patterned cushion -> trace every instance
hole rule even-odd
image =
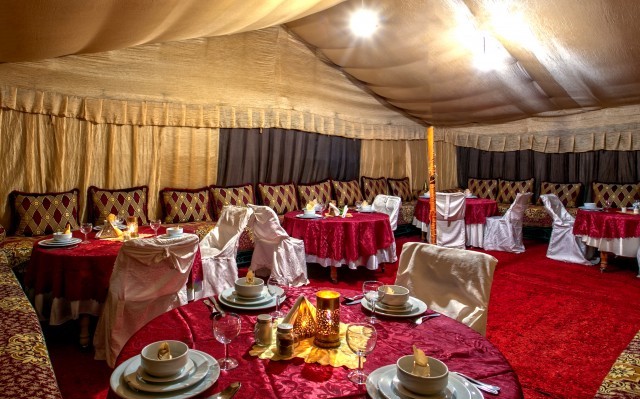
[[[409,202],[403,202],[400,208],[398,220],[398,225],[412,224],[414,216],[415,210],[415,206],[417,202],[416,200]]]
[[[411,201],[414,199],[412,193],[409,178],[405,177],[400,179],[388,179],[389,190],[389,194],[393,196],[397,196],[401,198],[403,202]]]
[[[0,242],[4,240],[6,236],[6,232],[5,228],[1,225],[0,226]]]
[[[498,194],[497,203],[512,203],[515,199],[517,194],[520,193],[533,192],[534,188],[534,180],[532,177],[531,179],[519,181],[501,180],[499,181],[498,190]],[[532,203],[530,198],[530,203]]]
[[[35,241],[39,240],[41,238],[39,237],[7,236],[0,244],[0,259],[7,261],[10,267],[15,270],[26,269],[26,265],[28,264]]]
[[[282,215],[290,211],[297,210],[298,208],[295,185],[293,183],[285,184],[274,184],[258,183],[258,191],[260,194],[261,200],[263,204],[273,209],[278,215]]]
[[[379,194],[388,194],[388,190],[387,181],[385,177],[377,178],[371,178],[363,176],[361,178],[362,189],[362,193],[364,198],[367,202],[372,203],[375,197]]]
[[[525,211],[523,221],[523,226],[528,227],[551,228],[553,223],[553,220],[546,210],[544,206],[540,205],[529,205]],[[498,210],[501,217],[507,211],[511,204],[498,203]],[[575,218],[578,208],[567,208],[567,211]]]
[[[209,190],[208,187],[197,189],[176,189],[166,188],[161,191],[161,204],[165,215],[164,220],[165,223],[180,223],[190,222],[209,221],[213,220],[210,210]]]
[[[619,208],[632,206],[635,201],[640,200],[640,189],[639,184],[611,184],[595,182],[592,184],[593,196],[593,200],[599,208],[605,206],[607,201],[611,201],[611,206]]]
[[[222,208],[226,205],[245,206],[249,204],[255,204],[255,198],[252,184],[243,184],[245,185],[223,187],[215,186],[211,186],[210,189],[212,193],[212,197],[216,219],[218,218],[221,212]]]
[[[574,183],[562,184],[558,183],[542,182],[540,191],[540,195],[547,194],[555,194],[559,198],[566,208],[572,208],[576,207],[582,190],[582,183]],[[539,196],[536,205],[543,205],[543,204]]]
[[[496,200],[498,192],[498,181],[494,179],[483,179],[469,178],[468,181],[467,187],[471,192],[471,193],[479,198],[489,199]]]
[[[147,210],[148,186],[143,186],[111,190],[91,186],[88,190],[88,194],[90,218],[95,225],[103,225],[106,217],[110,214],[114,214],[124,218],[128,216],[134,216],[138,218],[138,225],[148,225]]]
[[[315,199],[316,200],[324,204],[328,203],[331,199],[331,184],[329,180],[328,180],[317,183],[311,184],[298,184],[297,187],[299,198],[299,202],[302,206]]]
[[[354,205],[356,201],[361,201],[363,200],[359,185],[357,180],[346,181],[348,182],[340,181],[332,181],[333,188],[336,196],[337,205],[341,208],[345,205]]]
[[[74,189],[70,191],[58,193],[27,193],[15,191],[10,194],[11,202],[15,214],[18,218],[18,225],[15,234],[19,236],[38,236],[51,234],[57,231],[63,231],[68,222],[72,229],[79,229],[79,224],[78,199],[79,189]]]

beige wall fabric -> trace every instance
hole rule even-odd
[[[454,188],[458,188],[457,169],[457,154],[455,145],[442,141],[435,141],[434,144],[435,148],[436,178],[436,190],[441,190]],[[436,131],[439,129],[433,129]]]

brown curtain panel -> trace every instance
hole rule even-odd
[[[360,140],[284,129],[220,129],[218,176],[216,184],[224,186],[252,183],[282,183],[287,182],[310,183],[329,178],[337,180],[350,180],[359,178],[360,157]]]

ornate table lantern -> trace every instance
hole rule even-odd
[[[129,231],[131,238],[137,238],[138,236],[138,222],[137,217],[133,216],[129,216],[128,218],[127,216],[127,230]]]
[[[314,340],[314,345],[321,348],[336,348],[340,346],[340,293],[328,290],[317,291],[316,298],[316,321],[317,327]]]

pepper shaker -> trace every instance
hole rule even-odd
[[[257,316],[257,321],[254,327],[254,335],[255,343],[260,346],[267,346],[271,345],[272,341],[272,317],[267,314],[261,314]]]

